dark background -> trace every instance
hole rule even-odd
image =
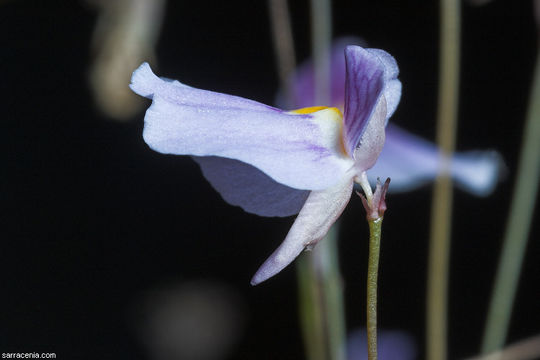
[[[196,279],[210,279],[224,283],[244,300],[245,331],[228,358],[235,359],[298,359],[304,355],[297,322],[296,279],[293,265],[260,287],[250,287],[249,278],[284,237],[293,219],[261,218],[226,204],[202,177],[197,165],[186,157],[165,156],[151,151],[142,140],[143,111],[127,123],[114,122],[95,108],[86,78],[91,59],[90,41],[96,18],[96,11],[80,1],[0,1],[0,84],[2,112],[2,195],[0,326],[0,351],[55,351],[60,359],[149,359],[134,329],[131,309],[142,294],[164,284]],[[489,198],[476,198],[456,189],[451,268],[449,331],[451,359],[474,354],[478,350],[512,188],[535,55],[536,33],[530,1],[495,1],[481,8],[463,4],[463,41],[461,98],[458,150],[494,148],[501,152],[508,167],[508,176]],[[224,2],[200,1],[169,1],[157,52],[160,74],[202,88],[248,97],[271,104],[278,88],[266,1]],[[357,35],[392,54],[400,65],[403,96],[393,121],[426,138],[434,139],[437,82],[438,6],[434,1],[333,1],[334,36]],[[423,347],[426,266],[431,190],[429,186],[411,193],[391,196],[384,226],[379,295],[380,327],[405,330],[414,336],[421,351]],[[343,216],[340,245],[346,294],[348,329],[355,329],[364,323],[364,289],[367,252],[367,228],[359,198],[353,197]],[[538,243],[539,227],[534,221],[509,336],[512,342],[540,332]],[[308,1],[293,1],[291,7],[298,60],[305,60],[310,54]]]

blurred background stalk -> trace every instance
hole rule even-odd
[[[295,59],[294,44],[290,16],[287,4],[287,0],[268,0],[268,5],[275,56],[280,85],[287,108],[289,109],[293,108],[296,101],[293,90],[293,80],[292,73],[294,72],[296,60]]]
[[[332,32],[332,21],[331,4],[330,0],[311,0],[311,23],[312,45],[313,58],[315,71],[315,105],[330,106],[330,52]]]
[[[298,259],[297,264],[298,273],[300,314],[307,358],[311,360],[322,360],[326,359],[341,360],[346,359],[345,348],[345,320],[343,302],[343,289],[341,276],[339,272],[338,253],[338,242],[339,222],[335,222],[325,238],[319,242],[310,254],[305,254]]]
[[[445,360],[447,356],[447,316],[448,282],[452,213],[452,182],[448,171],[444,171],[435,181],[432,204],[427,292],[426,347],[426,358],[432,360]],[[441,166],[447,168],[455,147],[457,127],[458,95],[459,91],[460,27],[460,0],[441,0],[440,7],[440,39],[437,129],[436,139],[441,152]]]
[[[537,52],[535,69],[525,126],[524,125],[522,146],[510,210],[503,242],[503,248],[500,257],[485,329],[481,352],[485,354],[501,349],[505,344],[515,296],[519,282],[519,279],[533,215],[540,177],[540,52]]]

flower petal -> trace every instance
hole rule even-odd
[[[212,156],[207,157],[192,157],[200,166],[204,176],[229,204],[239,206],[247,212],[263,216],[289,216],[299,213],[309,194],[309,191],[295,189],[276,182],[260,170],[250,165],[237,160]]]
[[[346,46],[345,53],[346,69],[347,71],[345,85],[344,141],[347,151],[352,155],[358,145],[363,134],[372,116],[376,113],[376,109],[380,100],[383,96],[388,76],[393,74],[394,69],[386,69],[385,61],[381,60],[382,50],[376,51],[369,51],[358,46]],[[387,113],[384,114],[386,124]]]
[[[501,175],[504,171],[505,167],[504,163],[500,154],[492,150],[486,151],[468,151],[455,154],[451,162],[451,175],[456,182],[457,186],[470,193],[477,196],[488,196],[493,192]]]
[[[394,125],[389,124],[386,129],[386,142],[377,162],[369,172],[370,182],[374,183],[378,176],[391,177],[390,192],[402,192],[414,189],[434,179],[442,169],[437,147],[432,143],[405,131]],[[459,186],[469,192],[478,196],[485,196],[492,192],[496,184],[502,163],[498,154],[493,151],[475,151],[471,152],[457,153],[452,159],[450,169],[452,176]]]
[[[311,190],[324,189],[337,183],[352,165],[352,160],[343,153],[340,136],[342,124],[339,113],[329,108],[309,114],[290,113],[243,98],[192,88],[177,82],[166,81],[154,75],[146,63],[133,73],[131,88],[137,93],[153,99],[153,103],[146,113],[143,138],[152,149],[162,153],[182,155],[210,156],[214,155],[239,160],[257,167],[276,181],[293,188]]]
[[[402,87],[401,83],[397,78],[399,71],[396,60],[389,54],[383,50],[370,48],[365,50],[378,57],[383,65],[384,70],[383,77],[385,85],[384,84],[383,94],[386,100],[387,110],[386,121],[392,116],[396,109],[401,97],[401,91]]]
[[[339,108],[343,111],[344,100],[345,96],[345,89],[346,67],[344,53],[346,46],[351,45],[358,45],[363,46],[364,42],[362,39],[354,37],[345,37],[338,39],[332,43],[330,58],[330,95],[331,105]],[[315,105],[314,66],[312,60],[307,60],[293,73],[293,86],[295,106],[299,108],[309,107]],[[277,104],[284,102],[278,94]]]
[[[152,99],[154,94],[157,94],[169,102],[194,106],[205,106],[212,105],[219,107],[258,110],[278,110],[270,106],[251,100],[240,97],[209,91],[197,89],[181,83],[179,81],[166,78],[157,77],[152,71],[148,63],[144,62],[133,73],[131,80],[130,88],[136,93],[142,96]]]
[[[385,97],[382,95],[370,119],[365,128],[358,145],[354,151],[355,165],[358,175],[374,166],[383,148],[385,141],[386,113],[386,104]]]
[[[308,246],[313,246],[325,236],[331,226],[338,218],[349,201],[352,193],[353,181],[352,177],[346,176],[336,185],[328,189],[320,191],[312,191],[286,237],[283,242],[263,264],[258,270],[252,279],[250,284],[255,285],[273,276],[279,272],[289,264]]]

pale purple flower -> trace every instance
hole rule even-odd
[[[411,336],[404,332],[396,330],[380,330],[378,333],[378,358],[381,360],[412,360],[417,358],[417,351],[416,346]],[[361,329],[353,332],[347,337],[347,360],[367,360],[367,338],[365,329]]]
[[[368,173],[370,182],[374,185],[377,177],[386,178],[391,178],[391,185],[388,192],[403,192],[412,190],[421,186],[432,180],[438,175],[445,172],[449,173],[460,188],[478,196],[487,196],[493,191],[497,183],[502,163],[500,155],[494,151],[472,151],[456,153],[450,160],[448,168],[443,167],[438,149],[434,144],[402,129],[391,122],[386,129],[386,142],[377,162]],[[351,44],[363,44],[362,40],[354,37],[340,38],[332,45],[330,60],[331,64],[330,83],[331,105],[340,108],[344,107],[345,91],[345,62],[342,55],[344,47]],[[298,68],[293,77],[295,106],[300,107],[312,106],[315,100],[314,85],[314,70],[311,62],[307,61]],[[278,96],[278,104],[283,101]]]
[[[325,236],[330,227],[340,215],[351,197],[354,181],[366,183],[366,170],[374,165],[384,144],[386,123],[398,105],[401,94],[401,82],[397,80],[398,68],[394,58],[382,50],[348,46],[345,51],[344,117],[337,108],[322,107],[285,111],[243,98],[193,88],[179,82],[159,78],[153,74],[148,64],[144,63],[133,73],[131,89],[138,94],[153,99],[152,105],[146,112],[143,136],[147,144],[156,151],[167,154],[192,155],[201,166],[204,175],[229,203],[240,206],[247,211],[266,216],[287,216],[300,212],[284,241],[259,269],[252,280],[252,284],[258,284],[279,272],[291,262],[305,249],[314,245]]]

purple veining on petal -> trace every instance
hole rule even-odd
[[[200,166],[204,176],[229,204],[239,206],[245,211],[262,216],[290,216],[298,213],[304,204],[309,194],[309,191],[294,189],[281,184],[275,181],[258,169],[250,165],[237,160],[211,156],[206,157],[192,157]]]
[[[344,53],[345,47],[349,45],[357,45],[364,46],[364,40],[354,37],[344,37],[336,40],[332,45],[330,59],[330,104],[315,104],[314,85],[314,70],[312,60],[307,60],[298,67],[293,76],[295,107],[300,108],[319,105],[335,106],[342,109],[345,96],[345,77],[346,69]],[[278,96],[278,105],[283,102],[279,100],[281,96]]]
[[[363,40],[356,38],[342,38],[335,41],[332,47],[331,60],[331,105],[340,108],[344,107],[346,82],[346,63],[343,54],[347,45],[356,44],[362,44]],[[395,59],[383,50],[366,48],[368,49],[363,49],[378,60],[382,70],[384,83],[383,94],[386,97],[387,107],[386,122],[394,112],[399,102],[401,95],[401,83],[397,78],[399,71]],[[306,107],[319,105],[314,103],[314,91],[313,93],[314,73],[312,61],[305,61],[294,74],[294,90],[296,102],[296,107]]]
[[[346,69],[345,94],[344,125],[344,136],[345,146],[349,154],[353,154],[362,136],[368,121],[374,112],[378,102],[383,92],[384,86],[384,68],[377,56],[358,46],[348,46],[345,50]]]

